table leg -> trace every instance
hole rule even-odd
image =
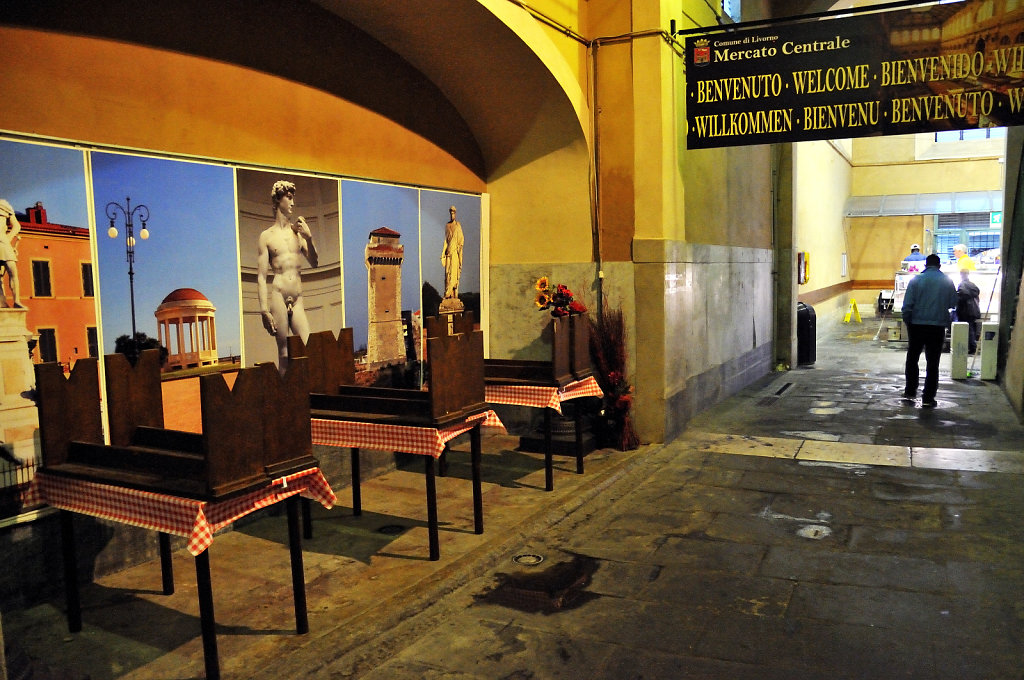
[[[173,567],[170,545],[170,538],[169,534],[163,532],[159,532],[159,546],[162,578],[163,594],[170,595],[174,593]]]
[[[309,631],[301,540],[301,535],[299,529],[299,505],[297,496],[291,496],[286,501],[293,590],[293,594],[297,634],[304,634]]]
[[[360,467],[359,451],[359,447],[351,447],[351,454],[352,490],[353,514],[360,517],[362,513],[361,506]]]
[[[482,491],[481,474],[481,441],[480,424],[476,424],[470,432],[471,444],[471,458],[473,493],[474,515],[474,527],[476,535],[484,533],[483,518]]]
[[[575,452],[576,450],[576,470],[578,474],[584,474],[584,468],[583,423],[583,410],[577,403],[574,408]]]
[[[438,522],[436,498],[435,473],[435,462],[432,456],[424,455],[428,520],[428,529],[430,560],[435,561],[440,559],[438,527]]]
[[[220,676],[219,659],[216,636],[216,624],[215,620],[209,557],[209,550],[207,549],[195,557],[196,574],[202,636],[206,675],[207,680],[219,680]]]
[[[438,476],[443,477],[447,476],[448,466],[449,468],[448,456],[449,448],[447,444],[446,444],[438,460]]]
[[[61,530],[67,617],[69,632],[80,632],[82,628],[82,622],[77,573],[77,561],[72,512],[64,510],[59,511]]]
[[[548,408],[544,408],[544,443],[545,465],[545,491],[553,491],[553,466],[552,443],[552,409]]]
[[[303,529],[303,538],[310,541],[313,537],[311,513],[311,500],[302,496],[300,501],[301,505]]]

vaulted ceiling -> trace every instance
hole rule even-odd
[[[445,149],[483,179],[505,164],[531,128],[540,105],[561,99],[557,106],[571,113],[572,107],[549,72],[525,43],[477,0],[402,0],[394,3],[377,0],[262,0],[258,4],[243,0],[168,0],[140,3],[130,0],[106,0],[98,4],[69,0],[0,0],[0,23],[111,39],[182,52],[256,69],[324,90],[385,116]]]

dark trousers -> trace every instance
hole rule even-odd
[[[968,351],[970,354],[974,354],[977,348],[978,330],[978,326],[977,319],[960,319],[968,323]]]
[[[938,326],[910,324],[908,328],[909,336],[905,370],[906,380],[906,386],[905,391],[910,394],[916,394],[919,381],[919,360],[922,349],[925,353],[926,365],[926,373],[922,398],[926,400],[934,399],[937,391],[939,364],[945,336],[945,326]]]

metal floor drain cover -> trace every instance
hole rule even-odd
[[[804,525],[796,532],[799,537],[817,540],[821,540],[831,535],[832,531],[830,527],[819,525]]]
[[[540,555],[526,553],[528,554],[520,554],[513,557],[512,561],[518,564],[526,566],[534,566],[544,562],[544,557]]]
[[[378,528],[376,532],[387,535],[396,535],[401,533],[405,530],[405,526],[394,524],[388,524],[390,525],[385,525]]]

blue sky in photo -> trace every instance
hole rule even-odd
[[[149,240],[140,240],[141,223],[135,217],[135,301],[137,330],[155,338],[158,332],[154,311],[168,294],[179,288],[193,288],[204,294],[214,305],[219,355],[240,352],[240,312],[233,169],[222,166],[128,155],[93,152],[92,157],[93,183],[97,231],[104,353],[112,353],[116,337],[131,332],[129,281],[125,242],[125,218],[119,210],[115,216],[118,238],[107,237],[108,221],[105,206],[112,201],[124,206],[129,196],[132,208],[142,203],[149,208]]]
[[[88,204],[85,179],[84,152],[80,150],[5,140],[0,140],[0,197],[8,200],[17,213],[23,213],[40,200],[46,210],[48,222],[75,227],[88,228]]]

